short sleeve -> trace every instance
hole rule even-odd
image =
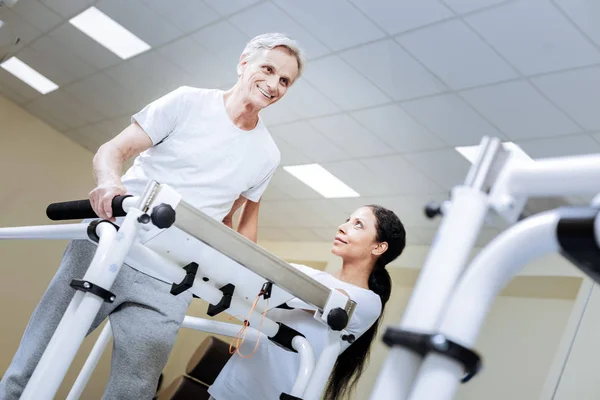
[[[187,87],[181,87],[156,100],[146,106],[140,111],[131,117],[131,122],[137,122],[150,138],[154,146],[167,138],[176,129],[177,125],[181,119],[185,109],[185,94],[191,89]]]
[[[261,197],[266,189],[272,177],[276,170],[279,161],[277,161],[273,167],[266,176],[255,185],[250,188],[241,194],[243,196],[249,200],[254,202],[258,202]]]

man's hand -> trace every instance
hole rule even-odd
[[[127,191],[120,181],[118,181],[111,183],[99,184],[96,188],[91,191],[89,195],[90,201],[92,208],[98,216],[100,218],[109,220],[114,222],[115,218],[112,214],[112,200],[119,195],[125,195]]]

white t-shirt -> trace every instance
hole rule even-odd
[[[232,356],[210,388],[209,393],[217,400],[266,400],[279,399],[281,392],[290,393],[299,370],[299,355],[280,348],[269,340],[261,339],[258,348],[251,358],[243,358],[236,354]],[[374,292],[339,280],[327,273],[301,265],[291,264],[313,278],[330,288],[343,289],[357,304],[347,330],[358,338],[372,326],[381,313],[382,305],[380,297]],[[297,309],[291,310],[273,309],[266,314],[271,319],[285,324],[303,334],[313,347],[317,361],[327,340],[327,326],[314,318],[312,313]],[[241,354],[248,355],[253,351],[256,342],[246,340],[240,348]],[[343,342],[342,351],[350,346],[348,342]]]
[[[184,200],[214,219],[221,221],[229,212],[235,200],[241,195],[254,202],[260,199],[280,161],[280,152],[260,117],[256,127],[248,132],[235,126],[226,112],[223,97],[224,92],[220,90],[202,89],[183,86],[146,106],[132,117],[132,122],[136,121],[151,138],[153,146],[140,154],[122,178],[122,182],[131,195],[141,195],[148,181],[154,180],[172,187],[179,192]]]

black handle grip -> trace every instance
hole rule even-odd
[[[52,203],[47,207],[46,214],[50,220],[65,220],[91,218],[98,218],[97,214],[93,210],[89,199],[84,200],[80,200],[56,203]],[[128,197],[132,197],[129,194],[124,196],[117,196],[113,199],[112,204],[113,216],[118,217],[125,216],[126,214],[122,207],[123,200]]]

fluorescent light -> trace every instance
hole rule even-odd
[[[286,166],[283,169],[325,197],[330,198],[359,197],[360,195],[324,168],[318,164],[306,164],[308,165]]]
[[[4,69],[32,87],[42,94],[46,94],[55,90],[59,87],[56,84],[26,64],[16,57],[11,57],[0,65]]]
[[[516,158],[522,161],[530,162],[534,160],[524,152],[519,146],[512,142],[503,142],[502,144],[505,149],[512,152]],[[473,146],[469,146],[455,147],[456,150],[471,163],[474,163],[478,155],[480,150],[478,144]]]
[[[78,15],[72,18],[69,22],[84,33],[123,59],[127,59],[148,50],[152,47],[146,43],[95,7],[92,6]]]

